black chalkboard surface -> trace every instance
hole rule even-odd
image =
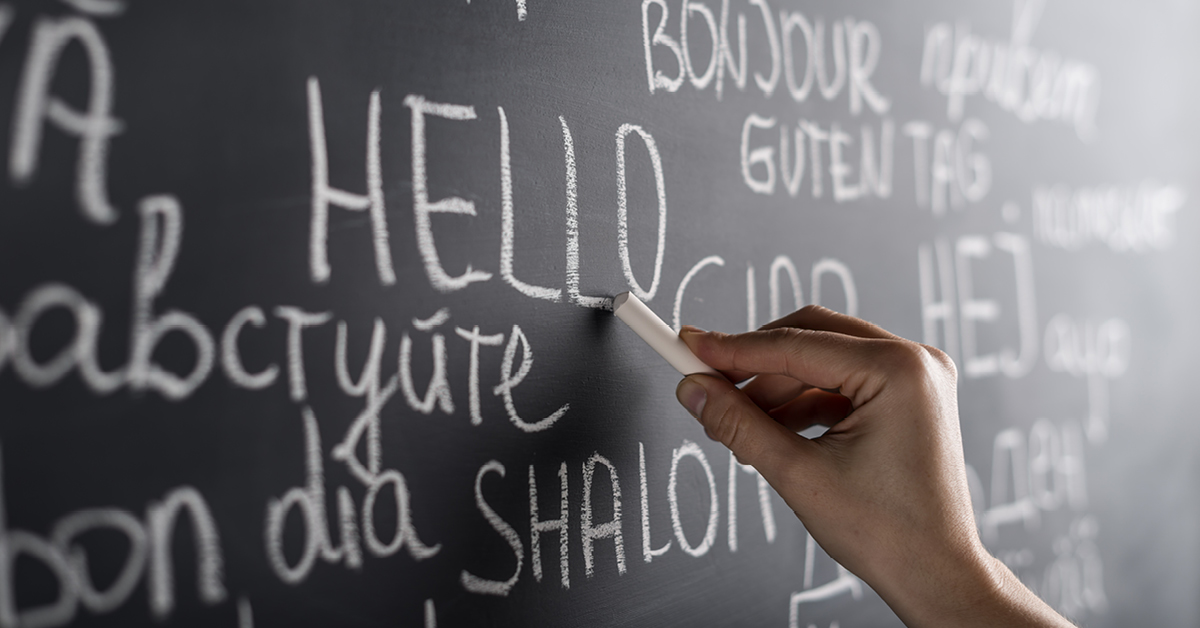
[[[1196,212],[1199,9],[1190,2],[1075,1],[848,3],[771,0],[261,2],[65,0],[0,5],[0,627],[87,625],[324,626],[898,626],[882,600],[818,548],[774,491],[705,435],[672,398],[677,375],[606,310],[613,295],[631,289],[670,323],[741,332],[810,302],[849,312],[950,352],[961,370],[960,409],[977,519],[987,546],[1053,606],[1084,626],[1200,625],[1200,425],[1194,420],[1200,228]]]

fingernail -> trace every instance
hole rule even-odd
[[[681,334],[694,334],[705,333],[703,329],[690,325],[683,325],[680,331]]]
[[[690,378],[686,378],[682,380],[677,388],[677,397],[679,401],[689,412],[693,417],[699,419],[706,402],[706,396],[707,392],[704,386]]]

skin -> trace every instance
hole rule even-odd
[[[868,322],[811,305],[749,333],[731,335],[685,327],[679,334],[700,359],[723,373],[727,379],[702,374],[690,375],[678,384],[677,397],[713,439],[727,446],[742,463],[753,465],[775,489],[828,554],[872,587],[908,627],[1068,627],[1073,626],[1037,597],[985,549],[978,536],[969,495],[957,409],[956,372],[953,362],[939,349],[908,341]],[[796,433],[816,424],[830,426],[823,436],[809,440]],[[756,377],[741,390],[731,384]]]

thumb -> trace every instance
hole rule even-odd
[[[677,387],[677,399],[703,426],[708,436],[729,448],[742,463],[753,465],[768,481],[804,471],[819,454],[816,447],[807,439],[791,431],[770,417],[739,389],[725,379],[705,374],[693,374],[683,379]]]

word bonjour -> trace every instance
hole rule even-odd
[[[887,113],[891,103],[870,83],[881,56],[882,42],[878,28],[870,21],[849,17],[831,22],[829,28],[834,68],[831,76],[826,60],[826,24],[823,18],[810,19],[799,11],[780,10],[778,25],[768,0],[749,0],[748,4],[756,8],[769,49],[770,71],[766,76],[755,70],[755,83],[764,98],[771,98],[783,77],[787,93],[796,103],[805,102],[814,92],[830,102],[846,91],[850,114],[859,115],[865,104],[877,114]],[[722,98],[726,73],[739,91],[745,91],[748,77],[747,20],[745,13],[737,13],[738,55],[734,54],[729,35],[730,0],[722,0],[719,21],[708,4],[695,0],[682,0],[679,10],[678,38],[666,33],[671,16],[667,0],[642,0],[642,25],[646,72],[650,92],[677,92],[686,80],[699,92],[712,84],[718,99]],[[694,63],[689,27],[697,16],[705,22],[709,53],[704,72],[697,72],[698,64]],[[655,65],[655,49],[660,47],[669,52],[676,68],[676,76],[670,77]],[[659,18],[651,36],[651,9],[656,5],[659,10]],[[803,63],[797,63],[797,55],[804,55]],[[797,45],[797,36],[804,40]]]

